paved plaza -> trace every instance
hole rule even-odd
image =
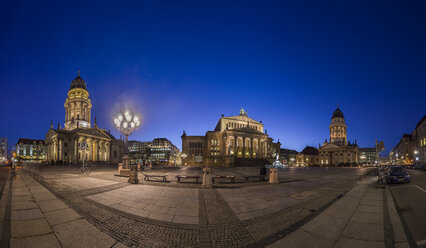
[[[305,247],[306,242],[323,247],[355,247],[359,246],[384,247],[386,239],[383,231],[386,226],[383,209],[383,189],[375,186],[375,177],[369,176],[369,170],[360,168],[316,168],[284,169],[279,171],[279,184],[272,184],[255,180],[245,183],[244,176],[258,173],[258,168],[212,169],[214,175],[236,175],[236,182],[216,182],[213,188],[202,188],[200,183],[177,183],[175,175],[202,175],[201,168],[164,169],[152,170],[150,174],[167,175],[167,182],[144,181],[141,173],[139,184],[128,184],[127,178],[114,176],[115,169],[94,169],[91,174],[80,176],[76,168],[41,168],[27,167],[18,169],[18,175],[11,183],[10,215],[10,247],[30,247],[35,241],[45,247],[168,247],[244,247],[248,246],[295,247]],[[399,245],[405,244],[405,239],[398,239]]]

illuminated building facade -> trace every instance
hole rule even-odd
[[[272,138],[267,135],[263,124],[247,116],[247,113],[242,108],[239,115],[227,117],[222,116],[219,120],[214,131],[207,131],[206,136],[189,136],[184,132],[182,136],[182,152],[187,157],[183,159],[183,165],[196,166],[256,166],[268,164],[275,159],[275,155],[280,153],[280,142],[274,143]]]
[[[402,138],[396,146],[395,149],[395,157],[396,155],[395,163],[398,165],[406,165],[411,164],[413,163],[413,159],[412,155],[414,148],[413,150],[415,143],[414,145],[413,139],[411,134],[403,134]]]
[[[336,166],[354,164],[358,163],[359,153],[359,149],[357,143],[352,144],[347,141],[347,127],[344,116],[342,111],[338,107],[333,113],[331,120],[331,123],[329,127],[330,133],[330,141],[328,142],[326,138],[325,142],[321,145],[319,145],[319,158],[321,166]]]
[[[45,162],[46,158],[45,149],[45,145],[44,140],[38,140],[32,139],[20,138],[17,143],[16,146],[16,158],[17,158],[19,162],[30,163],[40,163]]]
[[[8,139],[3,137],[0,137],[0,163],[5,162],[8,160]]]
[[[296,157],[298,153],[296,150],[282,148],[281,150],[280,157],[281,161],[284,165],[288,165],[288,166],[292,167],[296,166]]]
[[[147,162],[151,162],[154,164],[172,165],[176,164],[180,165],[180,151],[171,141],[166,138],[156,138],[152,141],[143,142],[137,141],[128,141],[127,148],[132,161],[134,163],[140,162],[145,165]]]
[[[46,152],[46,158],[49,163],[81,163],[83,159],[90,163],[116,163],[120,162],[123,155],[123,141],[114,138],[109,131],[99,128],[96,121],[96,116],[93,128],[91,125],[91,110],[92,106],[90,101],[86,83],[79,75],[72,81],[64,106],[65,108],[65,127],[61,128],[59,124],[57,129],[53,129],[53,122],[45,138]],[[88,144],[88,148],[84,150],[80,149],[80,144],[84,141]]]
[[[415,144],[413,146],[414,150],[412,151],[414,163],[417,164],[426,165],[426,116],[425,114],[421,120],[420,120],[416,126],[416,127],[412,133],[413,140]]]
[[[152,143],[151,149],[150,160],[156,164],[174,164],[179,162],[177,161],[176,161],[180,154],[179,150],[172,142],[165,138],[155,138]]]
[[[318,165],[319,167],[319,152],[317,148],[310,146],[306,146],[300,153],[296,155],[296,166],[314,166]]]
[[[359,163],[362,164],[368,165],[372,165],[376,163],[376,157],[377,159],[376,152],[376,148],[372,147],[374,148],[359,148]]]
[[[411,134],[404,134],[401,139],[398,143],[392,150],[389,156],[391,163],[399,165],[419,164],[422,165],[426,164],[426,114],[418,123],[415,128]]]

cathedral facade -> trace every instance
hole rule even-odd
[[[79,74],[72,82],[64,105],[65,109],[65,119],[64,128],[61,127],[59,123],[57,129],[54,129],[52,121],[50,128],[45,137],[46,155],[48,163],[55,163],[74,164],[81,163],[83,159],[90,163],[116,163],[120,162],[123,155],[123,148],[124,144],[122,140],[117,139],[107,131],[98,127],[95,116],[95,120],[93,128],[91,124],[91,112],[92,106],[87,87],[86,82],[82,79]],[[82,142],[87,143],[87,148],[83,150],[79,147]]]
[[[191,166],[223,166],[227,167],[234,166],[241,166],[264,165],[274,160],[276,154],[280,154],[280,145],[279,140],[276,144],[267,134],[263,124],[247,116],[247,112],[241,109],[240,114],[235,116],[226,117],[222,116],[219,120],[214,131],[207,131],[204,136],[189,136],[184,132],[182,136],[182,148],[183,160],[181,164]]]
[[[344,116],[342,111],[338,107],[333,113],[329,127],[330,133],[329,141],[325,140],[325,142],[321,145],[319,145],[319,159],[322,166],[334,166],[343,165],[354,164],[358,163],[359,152],[359,148],[355,141],[352,145],[347,139],[347,127]]]

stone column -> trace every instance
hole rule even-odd
[[[95,140],[93,140],[92,143],[92,161],[95,162],[96,160],[97,148]]]
[[[212,186],[212,176],[211,169],[209,168],[203,168],[203,180],[202,187],[209,188],[213,187]]]
[[[245,158],[246,156],[246,152],[245,149],[246,151],[245,144],[246,142],[245,141],[246,137],[243,137],[242,140],[243,145],[242,148],[242,157]]]
[[[137,184],[139,182],[138,177],[138,173],[137,166],[135,165],[131,165],[130,167],[130,171],[129,178],[128,182],[133,184]]]
[[[279,183],[278,178],[278,169],[276,168],[270,168],[269,184],[270,183],[272,184]]]
[[[237,139],[237,136],[234,136],[234,157],[237,157],[238,155]]]
[[[251,137],[251,141],[250,152],[250,157],[253,158],[254,144],[253,137]]]

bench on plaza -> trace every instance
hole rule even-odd
[[[149,181],[151,177],[152,178],[159,178],[163,180],[161,181],[167,181],[166,179],[166,175],[157,175],[149,174],[141,173],[144,175],[144,179],[145,181]]]
[[[235,181],[235,176],[226,176],[216,175],[212,177],[212,181],[215,182],[216,179],[229,179],[231,183],[234,183]]]
[[[244,179],[245,177],[245,182],[249,182],[249,179],[254,178],[259,178],[259,181],[265,181],[267,180],[266,175],[253,175],[251,176],[245,176]]]
[[[177,178],[177,182],[180,183],[182,179],[196,179],[196,182],[197,184],[200,178],[200,176],[191,176],[181,175],[177,175],[176,178]]]
[[[249,182],[249,179],[252,178],[259,178],[259,181],[265,181],[267,180],[266,175],[267,170],[265,169],[267,168],[263,167],[260,170],[260,171],[259,175],[257,175],[245,176],[245,182]]]

